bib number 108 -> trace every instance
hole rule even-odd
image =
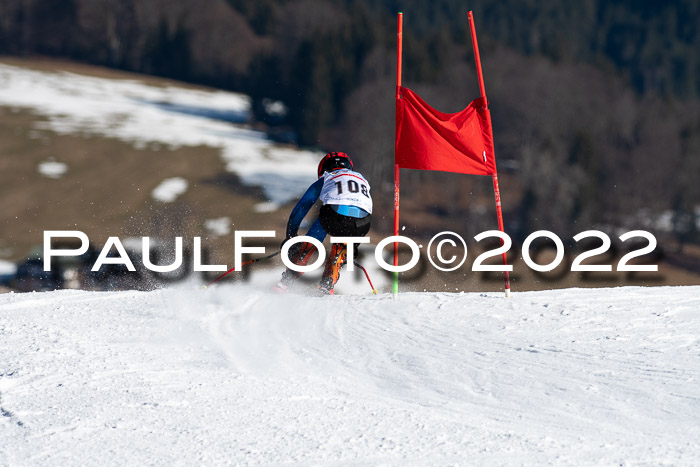
[[[364,196],[369,198],[369,195],[367,187],[364,183],[359,183],[354,180],[350,179],[350,180],[345,181],[346,188],[349,193],[356,193],[361,192]],[[337,194],[340,195],[344,193],[343,180],[335,182],[337,190]]]

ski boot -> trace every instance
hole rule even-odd
[[[317,248],[313,244],[306,242],[296,244],[290,248],[289,255],[290,261],[295,264],[303,266],[307,265]],[[289,287],[297,278],[303,274],[302,272],[294,271],[288,268],[283,272],[279,282],[273,287],[273,290],[282,294],[286,293]]]
[[[329,259],[326,264],[318,289],[319,295],[334,295],[334,288],[339,278],[340,270],[347,260],[347,246],[344,244],[333,244],[333,245]]]

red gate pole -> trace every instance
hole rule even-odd
[[[400,97],[401,78],[402,64],[402,13],[398,12],[398,19],[397,42],[397,61],[396,102]],[[400,186],[400,166],[395,163],[394,169],[394,235],[399,236],[399,208]],[[397,298],[398,291],[399,273],[394,271],[392,285],[392,294],[393,298]],[[393,265],[398,267],[398,242],[394,242],[393,247]],[[395,161],[396,163],[396,134],[395,132]]]
[[[488,112],[488,102],[486,97],[484,81],[477,40],[473,16],[472,11],[469,11],[468,15],[477,71],[481,96]],[[492,178],[497,212],[498,220],[499,231],[504,232],[500,192],[498,182],[497,172],[495,169]],[[505,296],[510,298],[510,285],[509,272],[504,270],[504,282]],[[507,252],[503,252],[502,257],[503,265],[507,266]],[[501,240],[501,246],[503,246],[503,240]],[[495,168],[495,160],[494,165]]]

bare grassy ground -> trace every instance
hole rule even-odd
[[[242,186],[234,175],[226,172],[217,149],[205,147],[169,149],[155,145],[144,149],[137,149],[127,143],[103,137],[67,136],[34,128],[44,117],[19,109],[0,107],[0,258],[21,261],[34,248],[42,245],[44,230],[82,230],[99,248],[109,236],[130,237],[151,236],[169,239],[182,235],[190,245],[192,236],[200,236],[213,253],[211,262],[232,264],[233,235],[214,237],[208,234],[204,226],[205,220],[226,216],[233,220],[233,229],[246,230],[273,229],[282,235],[290,207],[271,213],[256,213],[252,207],[263,199],[260,190]],[[567,272],[565,265],[550,273],[536,274],[517,258],[519,251],[511,250],[511,258],[516,260],[512,281],[514,291],[557,288],[635,285],[681,285],[700,284],[700,252],[697,247],[687,247],[681,252],[674,251],[676,246],[660,244],[669,254],[661,261],[659,273],[591,273],[583,275]],[[402,290],[459,291],[499,291],[503,286],[501,273],[470,273],[471,262],[479,253],[471,241],[468,260],[459,272],[438,273],[425,261],[425,268],[406,274],[402,283]],[[47,70],[60,70],[118,79],[137,79],[156,85],[170,85],[170,81],[73,63],[47,60],[23,60],[2,58],[3,63]],[[462,228],[468,220],[456,219],[445,222],[446,213],[424,211],[426,199],[402,205],[407,230],[403,233],[427,245],[424,233],[411,224],[445,225],[462,234],[468,240],[472,237]],[[150,192],[164,179],[177,176],[187,179],[190,185],[186,193],[173,203],[163,203],[153,199]],[[50,160],[66,163],[68,173],[57,179],[48,178],[38,173],[38,164]],[[377,220],[390,218],[390,200],[377,200]],[[392,232],[375,229],[371,235],[375,242]],[[279,261],[254,266],[283,269]],[[548,262],[546,255],[540,261]],[[388,221],[377,225],[390,225]]]
[[[34,247],[43,243],[43,230],[82,230],[99,246],[110,236],[128,237],[149,235],[167,237],[200,235],[214,249],[225,240],[218,238],[207,238],[204,220],[226,216],[231,217],[235,224],[260,228],[279,228],[281,215],[254,213],[251,207],[262,200],[259,190],[241,187],[234,175],[225,172],[217,150],[205,147],[170,150],[156,146],[140,150],[117,140],[99,137],[65,136],[32,127],[43,117],[7,108],[0,108],[0,253],[4,259],[21,260]],[[181,176],[190,182],[189,190],[173,203],[165,203],[154,200],[150,193],[165,178]],[[68,165],[67,173],[57,179],[48,178],[38,172],[39,163],[52,160]]]

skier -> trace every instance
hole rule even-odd
[[[320,199],[323,204],[316,219],[306,234],[322,242],[327,235],[357,237],[364,236],[369,232],[371,220],[372,206],[369,182],[358,172],[353,171],[353,162],[345,152],[331,152],[322,158],[318,166],[318,180],[310,186],[291,212],[287,226],[285,239],[280,246],[297,235],[300,224],[315,202]],[[334,287],[339,278],[340,270],[347,260],[347,244],[333,244],[318,289],[321,295],[330,295],[334,293]],[[316,250],[312,243],[300,242],[289,248],[289,260],[296,265],[306,265]],[[303,273],[288,269],[284,271],[280,280],[274,289],[283,294],[289,285]]]

